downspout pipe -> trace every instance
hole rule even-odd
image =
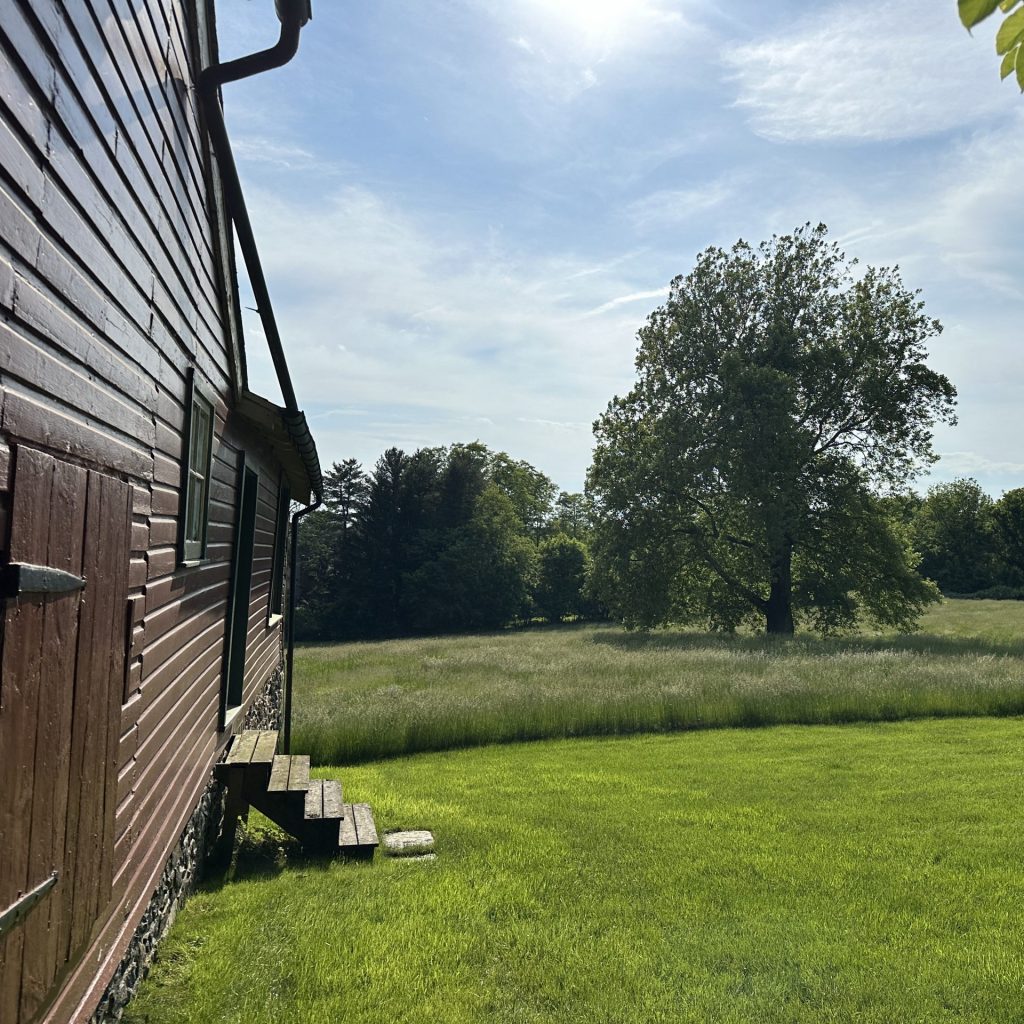
[[[274,46],[228,62],[220,63],[204,70],[200,78],[200,88],[215,89],[226,83],[241,80],[284,65],[294,57],[298,50],[300,31],[312,17],[310,0],[276,0],[277,15],[281,23],[280,38]],[[204,83],[203,79],[208,77],[208,82]]]
[[[323,489],[322,475],[315,447],[304,416],[298,407],[267,285],[228,137],[219,94],[222,85],[280,67],[289,62],[298,50],[300,31],[311,18],[310,0],[275,0],[281,27],[279,41],[270,48],[227,62],[206,67],[199,76],[198,89],[206,118],[208,132],[221,174],[228,213],[233,223],[274,365],[285,406],[285,424],[301,456],[309,478],[314,499],[309,505],[296,511],[291,518],[291,531],[288,613],[286,628],[286,663],[283,752],[290,753],[297,562],[298,525],[301,519],[321,505]]]
[[[323,501],[318,494],[311,504],[298,510],[292,515],[291,524],[288,611],[286,625],[286,661],[282,753],[291,754],[291,730],[293,695],[294,624],[297,595],[296,585],[297,579],[298,527],[301,519],[318,508]]]
[[[287,411],[294,415],[299,411],[270,298],[226,129],[219,93],[222,84],[243,79],[284,65],[297,53],[301,28],[310,18],[309,0],[277,0],[278,15],[281,20],[280,38],[275,46],[229,62],[208,67],[199,76],[198,87],[205,111],[208,131],[221,173],[229,215],[233,222],[276,371]]]

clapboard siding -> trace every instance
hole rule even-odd
[[[118,867],[114,876],[113,899],[118,900],[122,895],[117,886],[117,880],[132,870],[131,858],[125,852],[134,849],[146,850],[155,835],[161,834],[166,805],[172,803],[177,780],[189,775],[193,767],[182,753],[198,740],[203,742],[212,754],[214,747],[214,737],[201,728],[203,723],[216,716],[218,698],[209,684],[220,677],[215,667],[197,680],[198,685],[180,700],[174,728],[154,734],[145,750],[145,768],[139,770],[132,796],[137,812],[122,834],[122,851],[114,850],[114,859]],[[179,821],[177,833],[182,829]]]
[[[146,87],[146,78],[140,77],[131,43],[124,39],[125,18],[113,13],[106,4],[92,2],[58,5],[52,0],[39,0],[33,5],[38,19],[37,44],[52,51],[58,73],[49,89],[42,83],[61,118],[60,124],[71,141],[92,135],[106,144],[88,148],[85,153],[97,161],[89,169],[100,176],[108,188],[127,192],[127,216],[138,217],[136,233],[143,231],[142,220],[156,221],[143,205],[151,195],[157,197],[159,222],[149,225],[162,236],[171,235],[174,244],[194,258],[193,262],[164,277],[166,281],[178,281],[206,270],[205,300],[215,293],[211,243],[204,237],[203,218],[191,204],[199,187],[193,174],[179,175],[171,165],[178,147],[168,145],[166,135],[158,129],[160,113],[168,108],[166,95],[156,102]],[[77,83],[94,82],[105,103],[83,103]],[[120,57],[103,66],[116,69],[117,75],[97,75],[97,56],[102,54]],[[127,137],[133,143],[112,162],[114,147]],[[187,236],[175,227],[188,216],[191,233]],[[171,244],[162,247],[169,258]]]
[[[19,781],[18,807],[32,806],[31,847],[6,860],[0,879],[38,871],[71,831],[79,838],[46,927],[7,947],[0,975],[0,1015],[5,1023],[86,1021],[148,901],[153,887],[227,740],[217,727],[224,664],[242,462],[258,471],[257,509],[242,702],[252,700],[281,662],[282,626],[269,615],[281,467],[261,438],[235,411],[236,369],[221,274],[232,258],[208,181],[212,166],[197,104],[192,0],[9,0],[0,4],[0,551],[6,550],[18,501],[11,466],[27,445],[66,466],[68,479],[95,478],[122,503],[123,525],[103,540],[119,573],[115,585],[103,583],[106,561],[88,546],[84,557],[94,559],[85,623],[97,616],[90,649],[56,668],[54,679],[78,672],[66,701],[44,710],[70,737],[66,767],[53,771],[54,751],[40,743],[34,774]],[[179,565],[185,424],[191,372],[215,405],[207,555],[199,565]],[[46,647],[43,632],[18,642]],[[17,991],[7,982],[22,970]]]
[[[9,438],[18,438],[128,476],[144,476],[152,473],[152,453],[117,436],[102,425],[64,408],[41,390],[21,390],[19,383],[5,381],[0,396],[3,412],[2,429]]]

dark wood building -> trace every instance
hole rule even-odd
[[[0,575],[4,595],[0,694],[0,1022],[12,1024],[87,1022],[128,948],[234,730],[276,713],[282,661],[288,503],[309,504],[321,488],[317,457],[301,414],[248,392],[235,281],[232,169],[214,143],[211,113],[198,86],[201,70],[217,62],[211,0],[1,0],[0,5]],[[275,32],[272,8],[253,10]]]

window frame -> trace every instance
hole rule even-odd
[[[275,536],[271,582],[271,588],[268,603],[268,628],[273,626],[283,619],[284,575],[286,560],[287,535],[291,497],[287,479],[282,476],[278,486],[277,520],[275,527]]]
[[[179,564],[185,566],[200,564],[206,560],[208,540],[210,492],[212,476],[213,445],[216,425],[215,406],[211,395],[198,381],[194,366],[189,371],[186,404],[186,415],[183,436],[181,503],[179,509],[179,539],[178,548]],[[194,490],[200,483],[205,493],[198,537],[189,537],[189,522]],[[193,451],[197,426],[197,407],[204,412],[209,425],[203,451],[196,452],[197,464],[193,466]]]
[[[258,467],[242,452],[237,479],[237,502],[235,516],[235,538],[232,553],[232,569],[229,587],[227,628],[222,675],[219,729],[224,730],[232,723],[245,703],[246,664],[248,651],[248,625],[252,602],[253,561],[255,553],[256,522],[260,503],[260,475]]]

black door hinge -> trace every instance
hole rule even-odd
[[[20,923],[34,906],[40,902],[43,898],[56,884],[58,880],[58,872],[54,871],[46,880],[22,896],[13,904],[0,914],[0,939]]]
[[[10,598],[23,596],[59,594],[77,591],[85,587],[86,581],[81,577],[65,571],[51,567],[12,562],[0,567],[0,598]]]

